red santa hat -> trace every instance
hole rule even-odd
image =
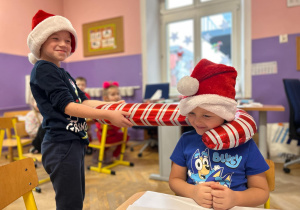
[[[49,36],[56,32],[62,31],[66,31],[70,32],[71,36],[71,53],[75,52],[77,40],[77,34],[70,21],[64,17],[56,15],[51,14],[43,11],[44,10],[39,10],[35,15],[32,20],[32,30],[28,36],[27,40],[27,44],[31,52],[28,55],[29,60],[32,64],[36,63],[37,60],[40,59],[40,49],[43,43],[47,40]]]
[[[206,59],[202,59],[195,67],[191,75],[183,77],[178,83],[177,88],[180,93],[185,97],[180,101],[179,106],[180,113],[185,116],[196,107],[200,107],[213,113],[228,121],[232,121],[235,117],[235,115],[237,108],[237,103],[235,100],[235,86],[237,74],[236,70],[232,67],[221,64],[216,64]]]

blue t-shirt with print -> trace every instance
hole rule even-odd
[[[206,147],[202,140],[202,136],[198,134],[193,130],[182,135],[175,148],[170,158],[176,164],[183,167],[187,167],[187,182],[191,184],[199,184],[204,182],[213,181],[218,182],[223,185],[226,186],[235,191],[242,191],[247,189],[247,175],[255,175],[264,172],[269,169],[269,167],[252,139],[238,147],[224,150],[213,150]]]

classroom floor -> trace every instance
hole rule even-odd
[[[158,151],[157,147],[151,148],[147,148],[140,159],[137,155],[140,146],[135,147],[135,149],[132,153],[129,148],[134,142],[130,141],[126,152],[125,159],[134,163],[135,167],[119,166],[112,168],[116,171],[116,175],[108,175],[86,170],[86,195],[83,210],[114,210],[136,192],[145,191],[155,191],[170,194],[174,194],[169,188],[168,183],[163,181],[157,181],[149,179],[149,175],[153,173],[159,173],[158,156]],[[285,174],[282,170],[282,164],[276,164],[276,184],[275,191],[271,193],[271,208],[285,210],[300,210],[300,164],[293,166],[290,174]],[[34,192],[34,196],[39,210],[51,210],[55,209],[55,195],[51,183],[49,182],[40,185],[42,192],[40,193]],[[26,209],[22,199],[19,199],[3,210],[17,210]],[[48,177],[41,164],[39,165],[37,171],[40,180],[41,179]],[[85,160],[86,166],[93,165],[93,155],[88,155]],[[9,162],[4,157],[3,153],[0,162],[0,166]]]

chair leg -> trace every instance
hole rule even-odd
[[[142,148],[140,150],[138,154],[138,157],[142,157],[142,154],[145,149],[149,146],[153,146],[151,145],[153,144],[157,145],[157,140],[153,139],[148,139],[150,140],[146,140],[146,142]]]
[[[37,210],[36,202],[35,201],[32,191],[31,191],[27,192],[27,193],[23,195],[24,202],[26,207],[26,209],[35,210]]]
[[[267,201],[264,205],[265,210],[266,209],[270,209],[270,196]]]
[[[121,152],[119,160],[115,160],[113,163],[106,166],[102,168],[102,164],[103,162],[105,149],[106,135],[102,135],[101,143],[100,146],[95,146],[89,145],[92,147],[101,150],[99,151],[98,162],[98,167],[90,166],[88,166],[88,170],[96,171],[96,172],[100,173],[104,173],[114,175],[116,174],[116,172],[112,170],[109,169],[118,165],[133,166],[134,166],[134,164],[128,161],[124,161],[123,159],[124,157],[124,153],[126,148],[127,136],[127,131],[126,127],[123,131],[123,144],[122,142]],[[103,129],[102,133],[106,134],[107,130],[107,126],[104,126]]]

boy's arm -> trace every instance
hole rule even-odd
[[[172,162],[172,166],[170,175],[169,180],[169,185],[171,189],[176,195],[191,198],[197,203],[202,206],[207,208],[211,208],[212,206],[212,202],[211,189],[210,184],[211,186],[212,182],[207,182],[196,185],[190,184],[186,182],[187,167],[183,167],[178,165],[177,164]]]
[[[211,186],[212,187],[213,205],[214,209],[219,210],[228,209],[237,206],[255,207],[265,203],[268,200],[269,194],[268,184],[266,178],[265,173],[259,173],[261,174],[247,176],[248,182],[247,181],[248,189],[244,191],[234,191],[228,188],[217,183]]]
[[[96,107],[103,104],[112,103],[122,103],[126,102],[123,100],[116,102],[108,102],[97,100],[85,100],[81,103],[83,104],[91,107]]]
[[[120,127],[130,127],[133,125],[129,120],[125,118],[125,116],[129,116],[131,114],[129,112],[121,111],[113,110],[115,111],[96,109],[91,107],[83,104],[73,103],[75,102],[70,102],[65,108],[65,114],[69,115],[83,118],[100,119],[106,119],[110,121],[113,125]]]
[[[94,107],[96,107],[103,104],[104,104],[108,103],[103,101],[97,100],[91,100],[87,99],[89,100],[85,100],[81,103],[87,106]]]

